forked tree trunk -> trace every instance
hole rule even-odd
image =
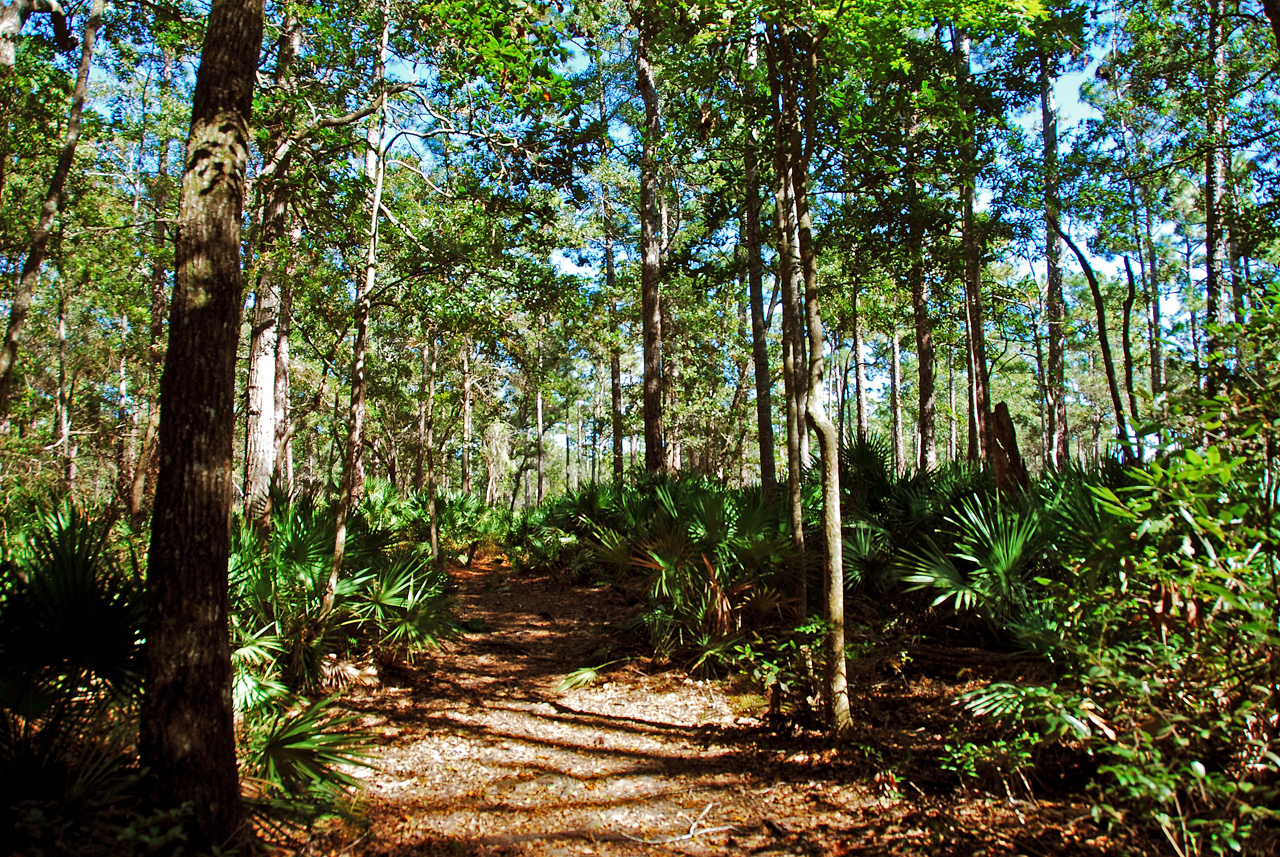
[[[66,134],[42,204],[39,217],[12,298],[8,323],[0,350],[0,426],[8,426],[11,394],[19,345],[57,217],[64,204],[64,188],[73,163],[82,127],[82,119],[96,40],[105,6],[105,0],[94,0],[83,34],[81,56],[68,117]],[[14,6],[4,9],[6,19],[11,8],[29,13],[35,6],[22,0],[14,0]],[[12,33],[15,40],[25,15]]]
[[[262,0],[215,0],[210,11],[194,96],[175,247],[175,284],[168,349],[161,386],[160,468],[147,569],[148,617],[139,747],[141,762],[154,777],[156,804],[175,809],[186,804],[193,815],[186,826],[185,848],[195,854],[217,849],[253,850],[253,833],[246,816],[238,782],[232,702],[228,583],[236,358],[243,292],[240,258],[242,205],[251,138],[248,125],[263,25]]]

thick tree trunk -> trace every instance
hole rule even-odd
[[[296,270],[296,263],[292,258],[287,266],[285,280],[281,288],[279,317],[277,325],[274,382],[275,437],[274,441],[275,457],[274,471],[286,491],[292,493],[294,485],[294,474],[292,448],[292,440],[295,430],[292,417],[290,359],[293,294],[292,278]],[[291,246],[297,247],[301,237],[301,228],[295,225],[291,231]]]
[[[1053,82],[1048,56],[1042,48],[1039,58],[1039,69],[1043,139],[1044,199],[1045,224],[1045,256],[1047,272],[1046,299],[1048,354],[1045,389],[1049,461],[1060,469],[1067,465],[1067,435],[1065,369],[1065,333],[1066,313],[1061,264],[1061,241],[1055,229],[1048,224],[1057,221],[1060,205],[1058,185],[1057,113],[1054,99]]]
[[[139,746],[141,761],[154,778],[156,803],[175,808],[187,804],[193,813],[184,848],[202,854],[217,848],[252,850],[252,834],[241,798],[237,773],[231,690],[228,583],[236,358],[243,292],[240,258],[242,204],[251,139],[248,123],[263,26],[262,0],[215,0],[210,12],[193,101],[192,119],[179,209],[175,259],[176,281],[167,354],[161,386],[160,469],[147,570],[148,609],[145,680]]]
[[[42,204],[39,218],[32,235],[31,242],[14,291],[7,328],[0,349],[0,425],[8,425],[11,394],[19,343],[32,302],[56,219],[64,203],[64,188],[73,163],[82,127],[82,119],[96,40],[105,6],[104,0],[94,0],[83,34],[81,56],[68,117],[66,134]],[[25,18],[20,9],[33,10],[36,6],[21,0],[13,0],[13,7],[6,7],[4,12],[6,19],[12,8],[21,19],[12,33],[15,39]],[[5,33],[0,44],[13,45]]]
[[[637,82],[644,105],[645,119],[642,142],[639,215],[641,223],[641,281],[643,348],[643,411],[646,471],[652,476],[665,475],[667,464],[663,425],[663,371],[661,306],[660,301],[661,251],[659,234],[660,224],[657,195],[658,169],[657,151],[662,132],[657,88],[649,55],[649,23],[641,16],[637,23],[638,36],[636,48]]]

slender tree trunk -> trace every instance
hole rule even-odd
[[[8,424],[18,347],[35,292],[56,219],[63,206],[65,184],[72,167],[82,128],[82,119],[96,40],[105,6],[105,0],[94,0],[82,37],[81,56],[68,117],[66,134],[42,204],[40,213],[13,295],[8,323],[3,341],[0,345],[0,426]],[[14,0],[14,6],[25,5],[21,0]]]
[[[1048,224],[1057,222],[1060,205],[1058,186],[1057,116],[1049,58],[1042,48],[1039,58],[1039,68],[1043,140],[1045,235],[1045,257],[1047,270],[1046,307],[1048,339],[1047,347],[1048,357],[1045,387],[1049,461],[1057,468],[1065,467],[1067,462],[1066,390],[1065,383],[1065,331],[1066,313],[1061,264],[1061,241],[1055,229]]]
[[[435,406],[439,342],[433,334],[423,352],[424,372],[427,382],[425,441],[426,469],[426,486],[429,514],[429,543],[432,560],[436,563],[440,562],[438,513],[436,500],[437,488],[437,478],[435,456]]]
[[[371,296],[377,281],[380,218],[385,172],[385,153],[383,149],[386,123],[385,99],[368,134],[365,164],[366,176],[371,186],[369,198],[369,224],[366,234],[366,255],[363,275],[357,286],[354,303],[354,332],[351,378],[351,399],[348,417],[348,432],[335,520],[335,542],[329,578],[326,587],[321,611],[322,621],[330,615],[334,606],[337,586],[345,554],[347,525],[351,511],[361,499],[365,482],[363,449],[364,445],[367,389],[366,362],[369,340],[369,318],[371,310]],[[378,72],[380,78],[385,77],[385,63],[389,38],[389,21],[385,0],[381,11],[383,21]]]
[[[865,345],[863,333],[863,327],[858,308],[859,287],[856,282],[850,294],[855,372],[857,431],[858,440],[865,442],[870,432],[867,389],[866,362],[864,358]]]
[[[760,207],[760,188],[756,146],[748,138],[744,156],[745,178],[745,197],[743,202],[742,239],[747,251],[747,272],[756,399],[756,417],[761,473],[761,487],[766,503],[771,503],[777,495],[776,460],[772,410],[772,377],[770,372],[763,290],[763,267],[759,219]]]
[[[907,277],[912,306],[918,368],[918,416],[917,435],[919,442],[919,452],[916,464],[921,470],[932,471],[937,467],[936,438],[936,411],[935,360],[928,293],[924,276],[923,243],[923,224],[919,210],[920,206],[917,176],[917,116],[914,104],[909,110],[906,132],[908,153],[904,176],[908,200],[907,229]],[[966,219],[966,226],[972,230],[973,224]]]
[[[842,521],[840,507],[839,452],[840,439],[835,425],[824,407],[825,339],[819,304],[817,253],[812,238],[812,229],[807,192],[809,168],[808,153],[802,146],[802,137],[813,138],[813,94],[816,90],[818,58],[815,45],[810,44],[804,57],[804,79],[808,85],[809,97],[802,112],[800,104],[801,82],[794,75],[789,92],[793,101],[789,111],[794,120],[790,132],[793,167],[790,173],[794,186],[799,252],[802,265],[808,339],[807,420],[817,435],[821,458],[824,614],[828,626],[824,642],[825,666],[823,693],[828,727],[838,733],[846,732],[852,725],[846,674]],[[791,68],[790,54],[783,68]]]
[[[1222,301],[1224,250],[1224,234],[1222,212],[1225,195],[1225,121],[1222,101],[1226,79],[1225,39],[1222,22],[1222,0],[1209,0],[1208,36],[1212,71],[1206,94],[1206,161],[1203,197],[1205,209],[1206,336],[1208,352],[1213,355],[1221,350],[1220,338],[1213,327],[1223,321],[1224,308]],[[1211,361],[1208,374],[1208,393],[1215,394],[1220,387],[1222,370],[1218,363]]]
[[[1163,390],[1165,382],[1164,373],[1162,314],[1158,259],[1153,232],[1151,204],[1144,205],[1144,244],[1148,261],[1145,266],[1144,279],[1149,312],[1149,330],[1150,387],[1153,399],[1157,398]]]
[[[769,28],[766,43],[772,101],[775,112],[775,172],[776,188],[775,219],[777,250],[777,276],[781,284],[783,311],[783,353],[782,357],[787,428],[789,519],[792,542],[792,554],[790,571],[792,596],[798,618],[804,618],[808,612],[803,510],[802,475],[805,468],[803,436],[806,430],[800,387],[805,384],[804,366],[799,348],[803,321],[800,304],[803,281],[796,238],[797,233],[794,185],[791,174],[795,161],[790,130],[799,120],[790,113],[794,100],[786,96],[788,81],[782,68],[783,58],[790,48],[781,26]]]
[[[72,450],[70,408],[71,397],[67,381],[67,339],[66,316],[66,297],[64,292],[59,295],[57,322],[58,366],[57,413],[58,431],[57,446],[62,465],[62,476],[67,487],[68,496],[74,500],[75,494],[75,468]]]
[[[215,0],[210,11],[196,86],[179,211],[175,258],[176,281],[168,347],[161,387],[160,466],[147,571],[148,607],[145,690],[141,710],[140,758],[155,780],[155,802],[164,807],[188,806],[192,811],[184,847],[192,853],[207,853],[215,848],[253,850],[253,835],[241,799],[236,760],[231,685],[228,580],[236,360],[244,285],[240,262],[242,206],[251,136],[248,124],[263,26],[262,0]]]
[[[970,40],[967,34],[956,29],[953,39],[962,112],[965,117],[965,127],[962,135],[960,161],[963,166],[961,178],[961,193],[963,200],[962,242],[964,262],[965,295],[970,349],[969,362],[975,398],[974,404],[979,455],[985,460],[991,460],[991,441],[989,423],[991,408],[985,344],[984,306],[981,291],[981,267],[982,243],[975,214],[976,196],[976,157],[974,149],[974,118],[968,92],[970,73]]]
[[[247,448],[244,492],[245,516],[263,530],[269,526],[271,513],[270,482],[277,460],[276,370],[282,288],[285,270],[283,240],[288,236],[290,192],[287,180],[289,155],[285,154],[265,188],[258,248],[259,260],[250,335],[249,370],[247,386]],[[293,61],[301,45],[301,28],[296,16],[288,14],[278,44],[274,83],[286,91]]]
[[[542,390],[540,384],[535,394],[537,431],[536,444],[536,471],[537,481],[536,496],[537,502],[541,503],[545,495],[544,460],[544,403]]]
[[[461,354],[463,401],[463,439],[461,459],[462,469],[462,483],[461,490],[463,494],[471,494],[473,479],[472,469],[473,423],[473,398],[470,356],[472,346],[470,338],[464,338]]]
[[[660,222],[657,195],[658,169],[657,151],[662,132],[657,89],[649,54],[650,23],[641,16],[637,20],[638,36],[636,46],[637,82],[644,105],[645,117],[642,146],[640,188],[641,254],[641,280],[644,382],[643,387],[643,409],[646,471],[653,477],[665,474],[667,465],[663,425],[663,368],[661,307],[660,302],[661,251],[659,234]]]
[[[1140,421],[1134,378],[1134,361],[1131,342],[1132,330],[1132,313],[1137,293],[1137,286],[1130,262],[1126,255],[1124,262],[1128,286],[1122,310],[1122,354],[1125,389],[1134,426],[1134,442],[1138,459],[1143,455],[1142,441],[1137,431]]]
[[[900,475],[906,473],[906,461],[903,419],[901,403],[901,363],[899,337],[896,323],[891,326],[890,336],[891,356],[890,395],[891,425],[891,442],[895,472]]]

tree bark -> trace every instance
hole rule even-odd
[[[748,301],[750,306],[752,345],[756,399],[756,416],[762,491],[766,503],[772,503],[777,494],[776,458],[772,411],[772,378],[770,370],[767,337],[768,331],[763,300],[763,267],[759,219],[760,207],[760,191],[758,157],[754,141],[747,139],[744,157],[745,183],[742,215],[742,240],[746,247],[747,259]]]
[[[462,384],[463,392],[463,439],[461,459],[462,471],[462,481],[461,490],[463,494],[471,494],[473,482],[472,464],[473,428],[473,381],[471,369],[470,354],[472,346],[471,339],[468,337],[464,339],[461,351]]]
[[[891,327],[890,336],[891,358],[890,393],[891,427],[891,443],[895,472],[900,475],[906,472],[906,462],[903,419],[901,400],[901,362],[899,337],[896,322]]]
[[[803,619],[808,612],[802,486],[802,475],[805,468],[803,436],[807,431],[800,387],[806,383],[799,345],[804,322],[800,305],[803,277],[798,257],[796,215],[792,170],[796,160],[792,153],[791,128],[799,123],[794,99],[786,94],[791,82],[783,66],[791,44],[783,27],[776,24],[767,30],[766,48],[775,131],[775,212],[777,275],[782,291],[783,371],[787,434],[788,470],[788,514],[792,543],[790,575],[792,596],[797,617]]]
[[[638,87],[644,104],[645,115],[642,145],[640,187],[642,328],[643,332],[643,410],[646,470],[651,477],[665,475],[667,466],[663,424],[663,368],[661,307],[660,302],[661,250],[659,233],[660,221],[657,199],[658,168],[658,147],[662,132],[658,95],[649,53],[651,24],[643,15],[637,15],[636,67]]]
[[[261,192],[264,198],[258,246],[259,259],[250,337],[246,425],[247,446],[244,497],[246,518],[263,530],[269,526],[271,513],[270,484],[277,457],[276,368],[284,268],[282,243],[288,232],[288,212],[291,195],[287,180],[290,154],[286,153]],[[301,26],[291,13],[285,20],[278,46],[274,82],[284,88],[291,73],[292,62],[301,44]]]
[[[105,0],[94,0],[83,34],[80,59],[63,144],[51,178],[13,296],[7,328],[0,349],[0,425],[8,425],[11,393],[19,343],[32,302],[56,219],[63,206],[66,181],[72,167],[82,128],[82,119],[97,36],[105,6]],[[20,18],[12,34],[15,39],[26,17],[36,6],[23,0],[14,0],[13,6],[5,8],[3,16],[7,19],[11,11]],[[5,33],[0,38],[1,45],[10,37]]]
[[[921,216],[917,170],[918,150],[916,140],[919,127],[914,102],[909,109],[906,125],[907,157],[904,174],[908,202],[906,224],[907,277],[912,306],[917,360],[918,390],[918,426],[919,452],[916,467],[929,472],[937,467],[935,360],[928,292],[925,280],[923,253],[923,224]],[[965,219],[966,228],[973,230],[972,221]],[[968,150],[962,145],[962,153]]]
[[[242,206],[251,138],[248,125],[263,25],[262,0],[215,0],[210,11],[196,87],[178,217],[170,338],[161,385],[160,467],[147,571],[149,606],[145,652],[146,678],[141,714],[140,758],[154,778],[156,802],[165,807],[191,806],[185,848],[195,854],[219,848],[251,850],[253,837],[241,799],[236,764],[231,685],[228,582],[236,357],[244,286],[240,260]]]
[[[965,298],[968,326],[970,376],[974,392],[974,409],[976,421],[977,452],[982,459],[989,461],[991,454],[991,432],[988,424],[991,412],[990,390],[985,347],[984,310],[981,288],[981,267],[982,245],[975,214],[976,186],[972,107],[968,95],[970,72],[970,41],[967,35],[957,30],[953,34],[957,66],[958,89],[962,102],[965,126],[961,139],[960,161],[964,165],[961,177],[961,193],[963,202],[962,243],[964,263]]]
[[[1039,67],[1043,144],[1045,234],[1045,257],[1047,272],[1046,299],[1047,331],[1047,362],[1045,384],[1047,431],[1049,442],[1049,459],[1056,468],[1064,468],[1067,463],[1067,440],[1065,362],[1065,335],[1066,313],[1061,264],[1061,241],[1056,231],[1050,224],[1057,222],[1059,211],[1057,117],[1049,58],[1042,48],[1039,57]]]
[[[1226,130],[1222,101],[1226,80],[1225,36],[1222,23],[1222,0],[1210,0],[1208,22],[1209,50],[1212,67],[1206,94],[1206,143],[1205,182],[1203,193],[1205,212],[1205,253],[1206,311],[1205,328],[1208,352],[1211,356],[1221,350],[1220,338],[1214,327],[1222,322],[1225,308],[1222,303],[1223,264],[1225,255],[1222,213],[1225,190],[1225,142]],[[1210,357],[1207,392],[1215,395],[1221,384],[1222,370],[1220,362]]]

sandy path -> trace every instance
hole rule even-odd
[[[1087,804],[1015,801],[956,790],[918,760],[930,758],[956,715],[947,690],[932,680],[880,681],[859,691],[860,733],[841,746],[820,733],[778,735],[768,731],[718,682],[693,681],[679,671],[649,674],[634,665],[614,670],[590,687],[564,689],[565,674],[611,657],[601,652],[609,624],[628,615],[625,596],[610,588],[568,587],[546,577],[512,577],[504,568],[478,562],[476,569],[457,569],[459,619],[477,630],[452,640],[445,650],[383,675],[384,687],[343,703],[381,737],[372,769],[359,774],[367,785],[359,812],[366,822],[314,838],[306,853],[432,857],[439,855],[849,855],[1112,854],[1108,841],[1089,825]]]

